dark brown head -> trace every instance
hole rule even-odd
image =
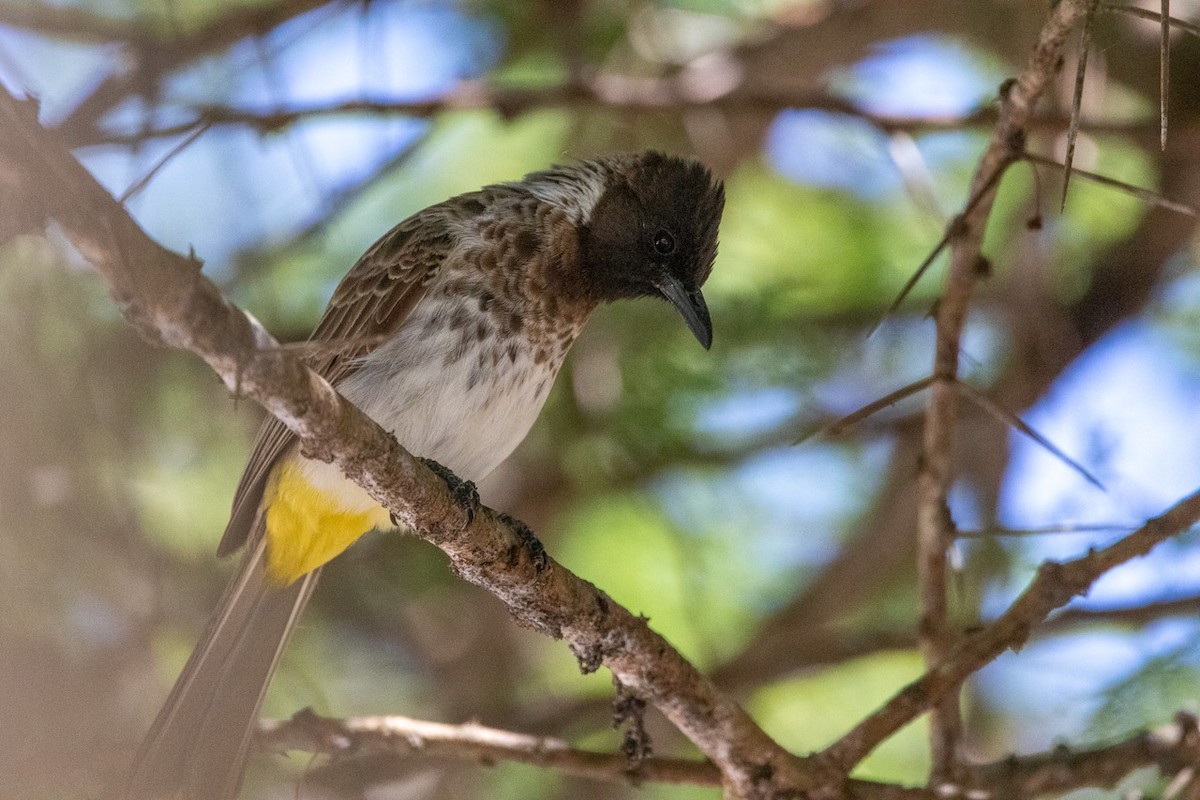
[[[652,151],[633,155],[609,157],[579,165],[579,169],[603,176],[593,208],[580,225],[581,280],[590,297],[600,302],[647,296],[664,297],[678,309],[691,331],[706,349],[711,345],[712,324],[700,289],[710,273],[716,253],[718,227],[724,203],[723,185],[701,163]]]

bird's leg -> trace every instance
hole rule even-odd
[[[621,748],[622,753],[626,756],[628,770],[635,771],[642,766],[646,759],[653,754],[653,747],[645,725],[646,701],[637,695],[634,690],[623,683],[614,675],[613,681],[615,692],[612,723],[614,728],[626,727]]]
[[[500,512],[496,514],[497,519],[507,525],[516,533],[536,570],[540,572],[548,566],[548,556],[544,547],[533,531],[522,521],[506,513]]]
[[[480,504],[480,498],[474,482],[463,480],[452,471],[438,462],[427,458],[419,457],[416,459],[427,467],[445,483],[453,495],[456,503],[463,509],[467,516],[467,525],[472,523]]]

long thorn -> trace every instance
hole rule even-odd
[[[1085,14],[1081,38],[1068,132],[1066,156],[1064,161],[1065,167],[1060,211],[1064,211],[1071,177],[1076,143],[1080,122],[1082,98],[1088,57],[1091,47],[1094,14],[1099,0],[1093,0]]]
[[[1127,533],[1138,528],[1137,524],[1095,523],[1067,523],[1060,525],[1016,529],[997,526],[973,530],[959,530],[956,535],[959,539],[973,539],[1007,537],[1026,537],[1073,534],[1112,533]]]
[[[1068,456],[1059,448],[1013,413],[1005,409],[969,384],[960,380],[955,382],[960,391],[970,400],[983,410],[1007,425],[1019,431],[1034,441],[1094,486],[1102,491],[1107,492],[1106,488],[1090,471]]]
[[[1154,21],[1160,21],[1162,17],[1158,12],[1131,6],[1114,3],[1105,3],[1101,5],[1102,10],[1127,14],[1131,16]],[[1190,34],[1200,37],[1200,25],[1175,17],[1169,17],[1169,23],[1172,27]]]
[[[1168,128],[1169,65],[1170,57],[1170,0],[1161,0],[1161,14],[1160,31],[1161,35],[1160,52],[1160,148],[1165,151],[1167,142]]]
[[[1081,178],[1125,192],[1145,202],[1173,211],[1191,216],[1199,216],[1200,212],[1192,206],[1169,199],[1151,190],[1131,184],[1106,176],[1084,170],[1075,169],[1074,173]],[[1064,169],[1064,165],[1043,156],[1026,152],[1023,157],[1032,163]]]
[[[210,123],[203,123],[197,127],[174,147],[169,151],[142,176],[127,188],[119,197],[117,202],[123,204],[144,189],[149,183],[165,166],[211,127]]]
[[[933,381],[933,377],[929,376],[906,385],[882,397],[835,421],[799,438],[793,443],[798,445],[810,439],[825,435],[835,436],[879,411],[915,394],[929,386]]]
[[[988,179],[968,201],[964,210],[948,223],[941,239],[906,282],[897,296],[867,334],[867,339],[871,338],[900,306],[937,257],[945,248],[954,236],[960,233],[962,222],[996,184],[1013,160],[1004,160],[993,172]]]

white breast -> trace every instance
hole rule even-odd
[[[465,342],[461,329],[451,329],[446,322],[469,300],[427,295],[396,335],[367,356],[360,368],[337,387],[345,396],[388,431],[413,455],[433,459],[467,480],[479,482],[504,460],[525,437],[541,410],[561,363],[561,356],[546,363],[535,363],[533,349],[517,339],[518,348],[488,336],[480,343],[473,335]],[[360,488],[345,478],[336,466],[309,460],[305,465],[305,474],[314,485],[336,493],[346,507],[365,509],[377,504]]]

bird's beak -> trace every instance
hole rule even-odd
[[[710,349],[712,338],[712,323],[706,303],[698,287],[689,289],[675,276],[668,274],[657,284],[658,291],[677,308],[691,332],[705,349]]]

